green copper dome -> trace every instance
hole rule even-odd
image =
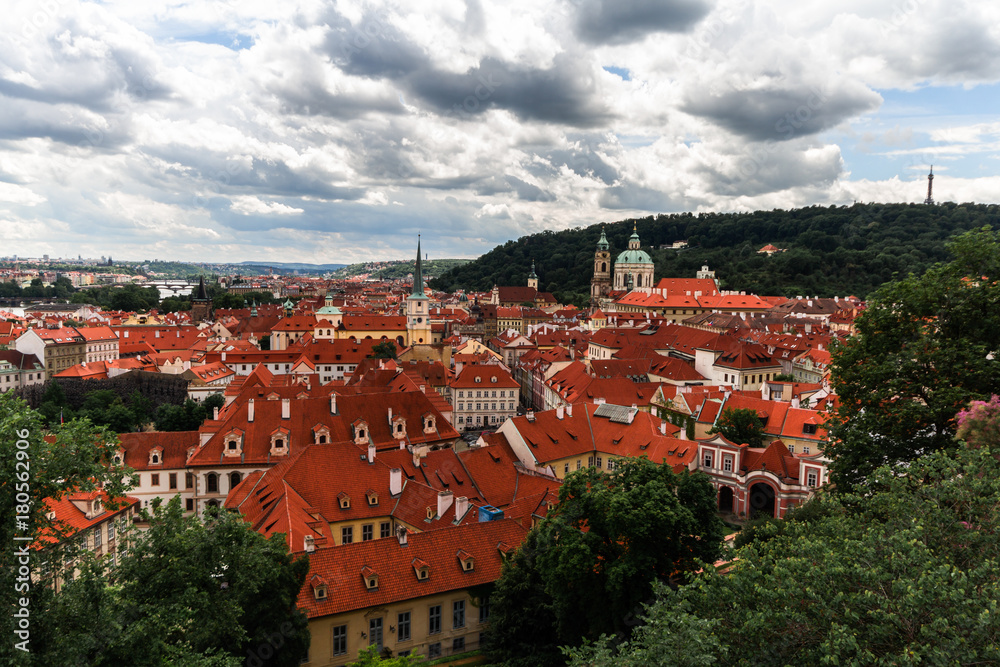
[[[605,251],[609,250],[609,244],[606,238],[605,232],[602,226],[601,235],[597,245],[598,250]]]
[[[652,263],[652,260],[649,254],[644,251],[636,249],[630,249],[622,252],[617,256],[616,263],[633,264],[643,264]]]

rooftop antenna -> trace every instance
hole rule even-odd
[[[934,176],[933,173],[933,165],[931,165],[930,170],[928,177],[928,182],[927,197],[923,204],[928,205],[933,205],[934,201],[932,197],[932,188]]]

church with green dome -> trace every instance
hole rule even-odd
[[[640,239],[634,223],[633,233],[628,241],[628,248],[617,255],[614,265],[613,291],[630,291],[634,289],[648,290],[652,288],[654,273],[654,264],[649,254],[641,249]]]

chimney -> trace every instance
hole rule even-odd
[[[281,419],[290,419],[290,398],[282,398],[282,410]]]
[[[402,482],[402,469],[398,468],[394,468],[390,470],[390,479],[389,486],[391,495],[395,496],[401,493],[403,483]]]
[[[219,408],[215,406],[213,414],[213,420],[217,421],[219,418]]]
[[[304,538],[304,551],[308,553],[315,553],[315,548],[314,539],[313,535],[306,535]]]
[[[683,440],[687,440],[687,431],[686,427],[682,427],[678,434],[678,439]]]
[[[254,399],[248,399],[248,422],[253,422],[254,418]]]
[[[392,417],[393,417],[392,413],[392,409],[390,406],[388,409],[388,420],[391,425],[392,421]]]
[[[225,362],[226,360],[226,353],[224,350],[221,354],[221,361]]]
[[[572,404],[567,404],[566,407],[566,414],[568,417],[572,417],[573,408]]]
[[[418,453],[416,449],[412,449],[412,463],[415,468],[419,468],[421,464],[421,458]]]
[[[437,503],[437,516],[442,517],[452,505],[453,499],[453,491],[448,490],[438,492]]]
[[[667,422],[665,420],[661,421],[661,422],[659,430],[662,435],[666,435],[666,430],[667,432],[666,426]]]
[[[469,507],[469,502],[468,497],[464,496],[455,498],[455,509],[456,521],[461,521],[468,511]]]
[[[556,415],[557,419],[562,420],[564,417],[564,406],[561,405],[556,408]]]
[[[368,447],[368,451],[367,458],[369,464],[374,463],[376,456],[376,449],[374,443],[369,443]]]
[[[401,525],[397,527],[397,536],[400,546],[407,546],[408,540],[408,534],[407,529]]]
[[[333,416],[338,414],[337,407],[337,395],[334,393],[330,393],[330,412]]]

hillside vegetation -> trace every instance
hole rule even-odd
[[[412,274],[415,268],[415,260],[401,260],[397,261],[387,261],[362,263],[345,266],[330,273],[331,278],[346,278],[359,275],[368,275],[390,280],[404,278]],[[429,276],[436,276],[460,267],[471,261],[467,259],[430,259],[422,262],[422,272],[425,278]]]
[[[932,206],[913,204],[863,204],[740,213],[676,214],[652,216],[635,221],[643,247],[654,259],[657,277],[693,277],[703,264],[715,270],[723,288],[770,295],[866,296],[885,281],[923,271],[948,257],[944,244],[952,235],[987,225],[1000,227],[1000,209],[997,205],[946,203]],[[554,293],[563,303],[587,304],[594,255],[602,224],[558,232],[542,232],[500,245],[469,264],[450,270],[431,283],[434,288],[450,291],[462,288],[475,291],[488,290],[494,285],[525,285],[533,258],[541,289]],[[604,224],[613,259],[626,247],[634,223],[625,221]],[[768,243],[787,250],[769,257],[756,252]],[[680,250],[658,248],[679,241],[687,241],[690,247]]]

